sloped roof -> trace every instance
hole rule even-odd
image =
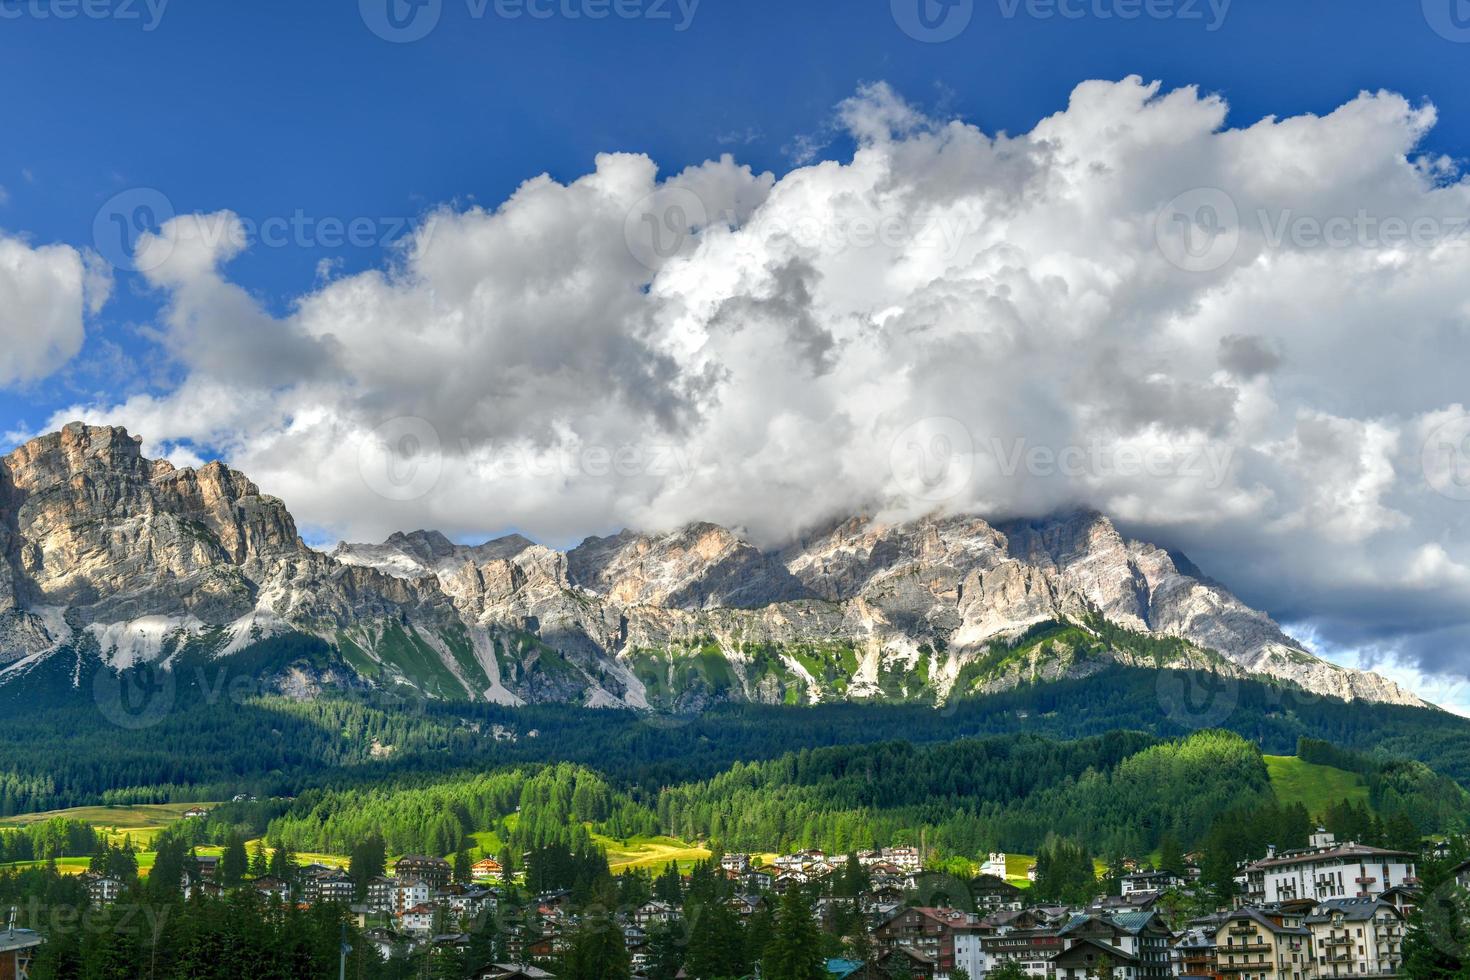
[[[1290,927],[1284,926],[1267,917],[1257,910],[1249,907],[1243,907],[1231,913],[1221,924],[1222,926],[1232,921],[1247,919],[1268,930],[1275,934],[1304,936],[1309,935],[1309,931],[1303,927]]]
[[[1378,848],[1350,842],[1324,850],[1310,850],[1303,852],[1290,853],[1257,861],[1247,866],[1247,870],[1263,869],[1329,860],[1366,858],[1415,858],[1410,852]]]
[[[1076,959],[1086,959],[1085,954],[1089,951],[1106,955],[1122,963],[1132,963],[1137,961],[1137,957],[1109,944],[1090,938],[1083,938],[1075,943],[1070,947],[1055,954],[1051,958],[1051,962],[1057,962]]]
[[[1398,916],[1398,909],[1391,904],[1378,899],[1346,898],[1325,901],[1319,904],[1315,912],[1305,920],[1310,924],[1325,923],[1330,921],[1340,913],[1346,921],[1369,921],[1382,909],[1388,909]]]
[[[1064,934],[1074,931],[1093,920],[1116,928],[1124,932],[1135,934],[1144,929],[1155,917],[1155,913],[1151,911],[1079,913],[1073,915],[1059,932]]]

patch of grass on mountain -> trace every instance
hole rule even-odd
[[[648,700],[653,707],[673,708],[679,696],[687,692],[706,692],[719,698],[741,690],[740,682],[718,643],[711,638],[704,638],[697,647],[678,646],[668,651],[644,648],[636,649],[627,657],[630,669],[644,685]]]
[[[804,700],[803,686],[797,675],[790,669],[782,658],[782,647],[767,643],[751,643],[744,646],[742,651],[748,659],[746,674],[754,695],[767,692],[784,705],[801,705]]]
[[[792,645],[788,651],[824,690],[844,697],[858,668],[857,652],[851,642],[844,641],[836,643],[800,643]]]
[[[1273,791],[1283,804],[1302,803],[1314,819],[1321,819],[1329,807],[1346,800],[1355,804],[1369,804],[1369,789],[1365,780],[1358,774],[1324,765],[1307,762],[1295,756],[1264,756]]]
[[[391,621],[384,629],[377,643],[377,652],[384,662],[393,666],[414,686],[430,695],[447,698],[463,698],[466,693],[464,687],[444,663],[439,653],[413,631]]]
[[[592,842],[605,850],[611,871],[616,874],[638,868],[661,869],[671,861],[676,862],[682,871],[686,871],[697,861],[709,858],[712,854],[708,848],[667,836],[637,835],[624,839],[617,839],[598,833],[591,833]]]
[[[691,685],[697,682],[712,693],[719,695],[739,686],[738,681],[718,644],[711,640],[703,643],[691,656],[676,658],[673,663],[673,690],[688,690]]]

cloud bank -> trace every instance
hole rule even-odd
[[[0,387],[27,384],[55,373],[81,350],[85,337],[84,315],[97,312],[110,294],[111,278],[98,259],[65,245],[31,246],[28,242],[0,233]]]
[[[436,209],[383,269],[328,280],[275,317],[229,277],[229,262],[249,244],[234,214],[181,216],[139,243],[138,266],[163,299],[158,341],[184,372],[177,389],[57,414],[123,423],[186,462],[198,446],[217,447],[311,525],[357,540],[424,525],[467,537],[510,526],[554,542],[625,526],[659,529],[702,518],[740,527],[772,544],[833,516],[861,511],[903,516],[939,509],[1006,517],[1091,505],[1140,535],[1184,548],[1210,573],[1327,645],[1439,672],[1470,674],[1470,431],[1464,365],[1470,362],[1470,295],[1466,289],[1470,189],[1455,163],[1423,150],[1436,111],[1388,92],[1363,93],[1332,112],[1229,126],[1222,98],[1132,79],[1079,84],[1066,107],[1022,135],[988,134],[961,121],[932,118],[881,84],[863,88],[835,114],[856,146],[850,160],[820,160],[776,178],[723,157],[660,180],[655,162],[641,155],[605,154],[577,181],[532,178],[496,209]],[[33,353],[0,362],[0,378],[43,370],[54,357]]]

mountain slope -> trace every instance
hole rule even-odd
[[[1231,676],[1259,674],[1341,698],[1417,704],[1417,699],[1376,675],[1340,668],[1314,657],[1261,614],[1158,547],[1125,540],[1105,517],[1091,512],[992,525],[976,517],[943,517],[887,526],[856,516],[816,531],[778,552],[763,552],[729,529],[701,523],[665,533],[591,538],[564,554],[515,535],[467,547],[429,530],[394,535],[381,544],[341,544],[328,555],[305,546],[285,505],[219,462],[188,470],[145,458],[125,430],[73,424],[23,445],[0,462],[0,683],[19,683],[39,663],[58,655],[94,657],[117,669],[144,661],[168,664],[184,652],[228,656],[268,635],[295,631],[323,638],[372,684],[410,686],[435,697],[518,703],[549,700],[694,710],[724,700],[800,703],[840,699],[944,700],[1032,681],[1086,676],[1114,664],[1195,669]]]

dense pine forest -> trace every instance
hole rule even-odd
[[[0,688],[0,816],[85,804],[227,799],[242,791],[263,797],[293,795],[352,773],[369,783],[404,775],[555,761],[587,764],[621,785],[653,793],[663,787],[713,778],[735,764],[775,759],[794,750],[903,740],[919,745],[987,735],[1024,733],[1073,740],[1122,729],[1171,739],[1205,727],[1233,731],[1268,753],[1291,754],[1303,736],[1380,759],[1414,760],[1470,785],[1470,722],[1439,710],[1337,701],[1261,681],[1224,681],[1201,708],[1191,696],[1201,677],[1186,673],[1118,668],[1084,679],[1033,685],[944,705],[839,703],[802,707],[731,704],[689,717],[549,705],[512,707],[427,700],[399,691],[349,687],[328,690],[311,701],[262,693],[258,679],[304,658],[330,670],[337,654],[320,641],[292,636],[269,640],[227,660],[176,664],[160,703],[135,716],[107,710],[114,680],[57,669],[54,676],[29,677],[26,699]],[[515,734],[514,741],[495,736],[497,727]]]

